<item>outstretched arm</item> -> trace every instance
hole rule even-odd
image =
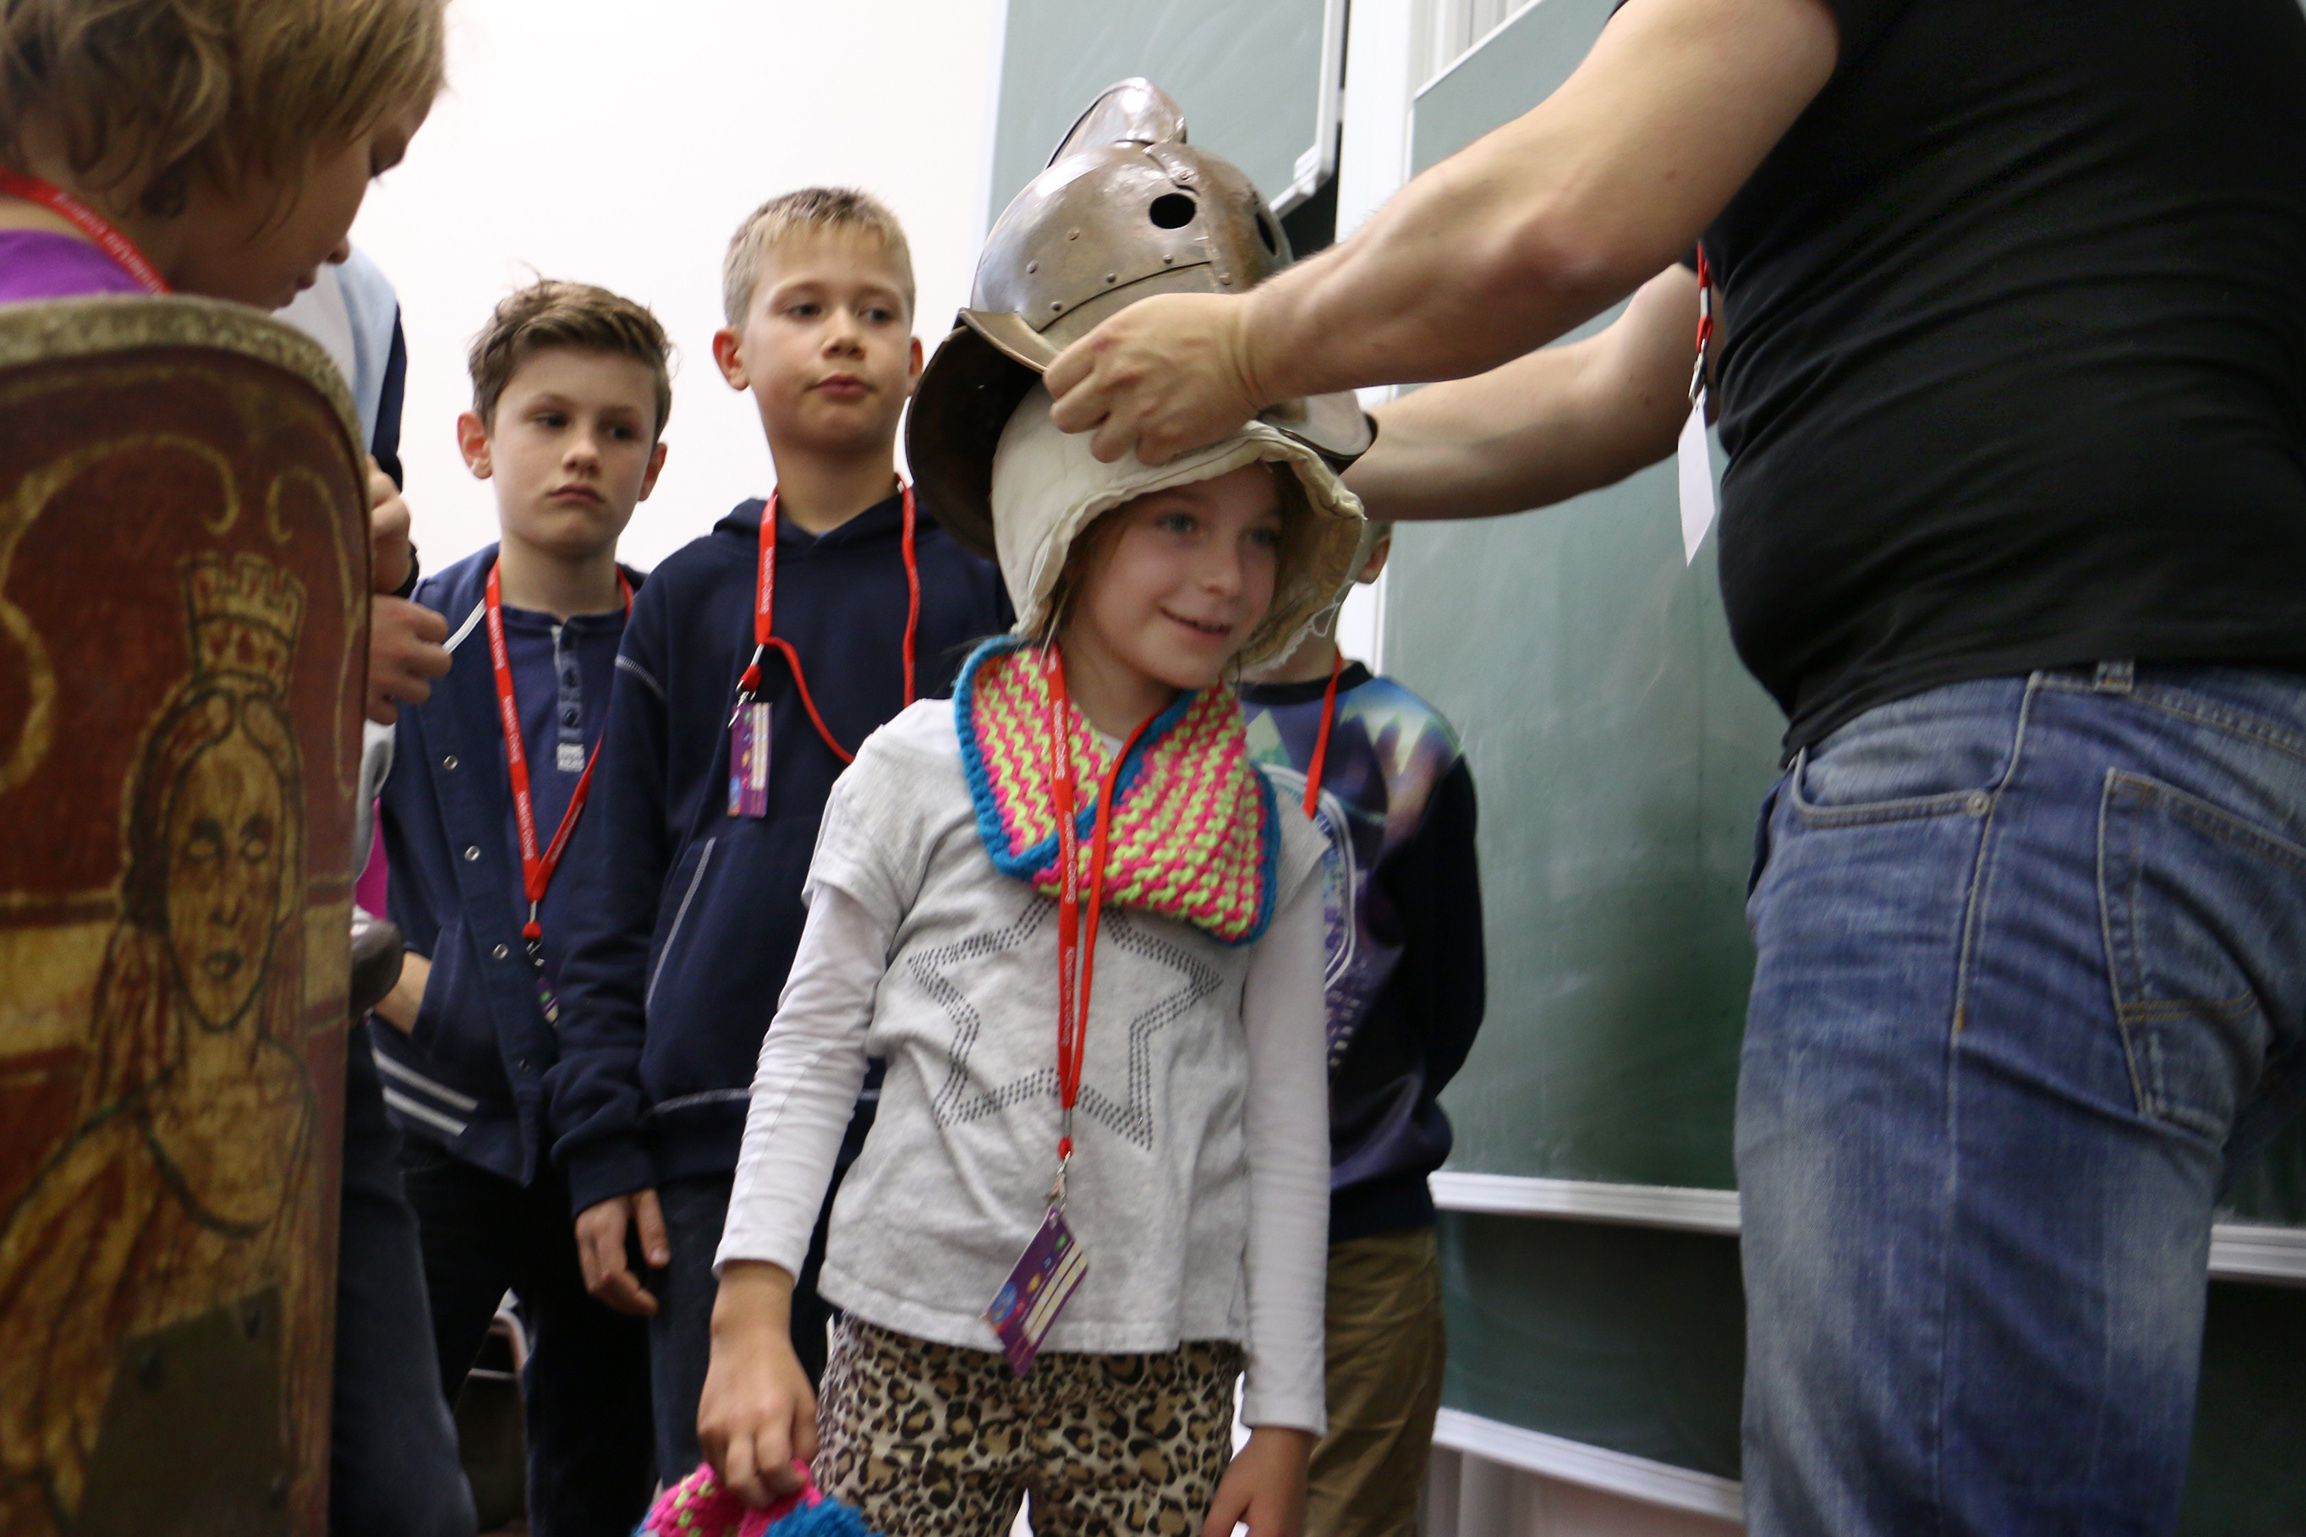
[[[1060,426],[1094,431],[1097,456],[1112,461],[1133,447],[1151,463],[1227,434],[1263,406],[1300,396],[1374,384],[1456,378],[1494,367],[1559,337],[1673,263],[1722,209],[1829,79],[1838,59],[1838,28],[1824,0],[1633,0],[1607,26],[1582,66],[1544,103],[1416,179],[1351,239],[1238,298],[1165,294],[1131,305],[1060,355],[1047,374]]]
[[[1379,440],[1345,477],[1373,519],[1406,520],[1495,516],[1545,506],[1612,483],[1671,454],[1690,408],[1687,396],[1698,310],[1696,275],[1678,263],[1644,285],[1619,319],[1598,335],[1571,345],[1542,349],[1477,377],[1432,385],[1377,409]]]

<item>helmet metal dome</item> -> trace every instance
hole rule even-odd
[[[994,554],[990,492],[993,454],[1013,410],[1057,355],[1105,319],[1140,298],[1164,292],[1241,293],[1288,264],[1291,250],[1279,221],[1251,181],[1231,163],[1189,144],[1184,116],[1175,102],[1149,80],[1134,77],[1107,88],[1069,130],[1044,170],[1010,203],[989,236],[976,272],[970,304],[927,366],[913,401],[907,427],[908,460],[930,508],[959,542],[985,556]],[[1340,470],[1369,446],[1374,431],[1352,394],[1293,401],[1265,413],[1262,419],[1313,447]]]

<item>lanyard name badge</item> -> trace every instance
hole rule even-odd
[[[1689,389],[1691,412],[1677,444],[1680,519],[1686,564],[1691,563],[1717,516],[1716,493],[1707,427],[1705,367],[1714,328],[1709,262],[1702,244],[1697,248],[1700,317],[1696,341],[1696,358]]]
[[[528,768],[501,613],[500,571],[492,566],[485,588],[485,605],[491,657],[522,862],[523,886],[529,913],[522,932],[534,974],[540,1006],[549,1025],[558,1026],[557,998],[548,979],[543,956],[540,906],[586,802],[599,750],[597,741],[583,768],[569,803],[549,844],[540,853]],[[630,586],[620,570],[617,581],[627,616],[633,600]]]
[[[778,495],[772,489],[760,525],[753,626],[755,647],[740,680],[730,723],[731,740],[727,815],[757,819],[767,816],[771,749],[771,704],[758,698],[764,658],[772,648],[783,656],[809,719],[829,751],[845,766],[855,757],[832,736],[815,705],[799,655],[788,641],[773,634],[778,514]],[[916,504],[912,487],[902,484],[902,552],[908,587],[908,612],[902,653],[904,704],[909,707],[916,699],[915,656],[921,601],[916,550]]]
[[[1066,1180],[1074,1150],[1072,1127],[1083,1067],[1087,1015],[1093,987],[1094,955],[1101,918],[1111,813],[1119,770],[1145,728],[1142,722],[1111,760],[1100,777],[1086,881],[1081,868],[1069,723],[1070,711],[1061,658],[1053,646],[1044,651],[1044,674],[1048,684],[1049,786],[1058,832],[1059,886],[1057,1046],[1060,1110],[1057,1171],[1047,1195],[1046,1217],[985,1311],[1016,1377],[1025,1378],[1058,1315],[1086,1277],[1087,1255],[1065,1220]]]
[[[0,193],[37,204],[65,219],[87,236],[149,294],[166,295],[173,291],[170,284],[126,235],[86,203],[44,180],[0,167]]]

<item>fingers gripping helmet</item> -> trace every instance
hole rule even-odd
[[[1291,252],[1279,221],[1249,179],[1229,162],[1189,145],[1182,110],[1149,80],[1134,77],[1106,89],[1067,133],[1045,170],[1014,199],[990,233],[976,273],[971,302],[922,375],[907,424],[908,460],[931,508],[958,541],[985,557],[994,555],[990,476],[995,448],[1014,409],[1059,353],[1112,314],[1141,298],[1165,292],[1241,293],[1288,264]],[[1290,402],[1264,413],[1263,420],[1312,446],[1340,471],[1369,446],[1373,433],[1354,396],[1338,394]]]

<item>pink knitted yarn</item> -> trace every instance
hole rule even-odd
[[[636,1532],[636,1537],[761,1537],[773,1523],[798,1509],[814,1507],[824,1498],[811,1481],[805,1481],[802,1491],[766,1508],[752,1508],[720,1486],[709,1465],[703,1465],[661,1495]],[[793,1466],[808,1480],[807,1466],[797,1462]]]

